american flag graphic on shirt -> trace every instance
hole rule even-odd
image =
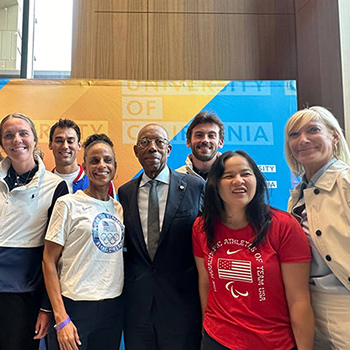
[[[219,278],[228,280],[245,282],[246,283],[253,283],[252,272],[251,262],[243,260],[235,260],[222,258],[218,258],[218,268]]]

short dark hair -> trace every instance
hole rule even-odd
[[[246,208],[246,215],[248,222],[252,227],[255,233],[255,239],[250,247],[256,247],[265,237],[269,226],[271,222],[270,208],[267,203],[269,198],[267,186],[265,178],[252,158],[245,152],[241,150],[229,151],[224,153],[215,161],[210,170],[208,175],[204,199],[203,212],[203,227],[205,231],[207,239],[207,244],[210,250],[215,242],[215,238],[214,225],[217,220],[222,220],[225,215],[225,209],[224,204],[219,194],[218,188],[218,184],[222,178],[225,168],[225,162],[236,155],[240,155],[246,159],[251,167],[256,178],[256,193]]]
[[[208,123],[212,123],[216,124],[219,128],[219,139],[222,140],[224,139],[224,125],[220,119],[215,112],[209,111],[200,111],[194,118],[189,126],[187,130],[186,135],[187,142],[191,142],[192,131],[197,124]]]
[[[104,143],[110,146],[113,152],[114,156],[115,156],[114,149],[114,145],[110,138],[105,134],[93,134],[89,136],[88,136],[83,145],[84,153],[84,161],[85,161],[87,150],[92,146],[99,143]]]
[[[72,120],[68,119],[64,119],[60,118],[59,121],[54,124],[50,129],[49,137],[49,141],[52,142],[53,140],[53,135],[57,127],[64,129],[65,128],[71,128],[75,130],[77,135],[78,140],[76,141],[80,142],[81,138],[81,132],[79,126]]]

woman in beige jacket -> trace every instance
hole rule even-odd
[[[296,176],[302,176],[301,181],[291,194],[288,209],[299,221],[309,240],[313,255],[311,265],[309,281],[310,285],[312,304],[315,316],[315,334],[314,349],[321,350],[342,350],[349,349],[350,339],[350,191],[350,153],[343,134],[338,122],[328,110],[322,107],[314,106],[297,112],[288,121],[285,128],[285,149],[287,161],[291,169]]]

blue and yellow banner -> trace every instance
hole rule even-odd
[[[266,177],[271,191],[271,204],[282,209],[286,209],[291,183],[291,176],[283,155],[283,129],[287,119],[297,110],[295,81],[129,81],[107,80],[40,80],[0,79],[0,119],[9,113],[20,112],[26,114],[35,122],[39,138],[39,142],[45,154],[44,161],[48,169],[54,168],[54,161],[48,146],[49,128],[60,118],[68,118],[77,122],[81,129],[83,141],[91,133],[107,133],[114,142],[118,164],[118,178],[115,183],[117,187],[134,177],[141,168],[132,150],[139,129],[149,123],[157,123],[163,125],[167,130],[173,146],[168,162],[169,166],[175,169],[183,165],[190,150],[186,146],[186,130],[193,117],[202,110],[214,110],[225,124],[225,138],[223,151],[242,149],[248,152],[255,160]],[[81,153],[78,162],[82,161]]]

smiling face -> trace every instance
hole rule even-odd
[[[87,175],[89,179],[90,186],[104,186],[109,187],[110,181],[112,181],[115,175],[116,169],[116,165],[115,156],[113,151],[111,147],[105,143],[97,143],[89,147],[86,152],[84,161],[83,166],[84,170]]]
[[[16,118],[12,117],[5,121],[2,127],[2,131],[1,135],[2,141],[2,146],[5,152],[10,159],[14,167],[20,168],[26,170],[22,172],[28,171],[35,166],[34,157],[33,153],[36,145],[34,138],[34,135],[28,122],[20,118]]]
[[[81,144],[78,140],[77,132],[72,128],[63,128],[57,127],[54,132],[52,139],[49,144],[49,147],[52,151],[55,159],[56,167],[64,166],[77,165],[76,163],[77,155],[81,148]]]
[[[137,143],[134,147],[134,152],[145,172],[152,180],[163,170],[167,163],[167,159],[170,153],[172,146],[167,142],[168,136],[165,130],[159,125],[154,124],[150,124],[141,129],[139,133]],[[146,140],[150,140],[148,145],[145,147],[141,141]],[[162,144],[162,140],[167,140],[163,146]],[[157,140],[158,146],[156,143]]]
[[[219,195],[224,204],[225,210],[228,213],[239,210],[245,209],[254,197],[256,192],[257,183],[256,178],[252,169],[246,158],[240,155],[234,155],[234,156],[226,160],[224,172],[220,181],[219,180],[218,189]]]
[[[288,133],[288,141],[291,152],[295,159],[304,166],[308,179],[331,160],[333,156],[333,147],[338,141],[338,135],[336,132],[332,132],[323,124],[314,120],[312,120],[301,127],[298,125]]]
[[[190,141],[187,141],[187,146],[191,148],[193,156],[201,161],[206,162],[212,160],[217,153],[218,148],[222,148],[223,144],[223,140],[220,140],[219,133],[220,130],[218,125],[214,123],[200,123],[193,128]]]

